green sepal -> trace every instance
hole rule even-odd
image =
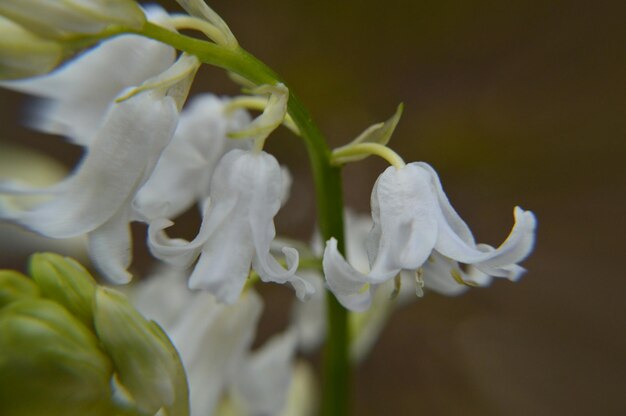
[[[111,389],[112,365],[107,356],[100,350],[98,340],[85,326],[62,307],[50,300],[32,298],[16,300],[0,310],[0,407],[0,414],[4,416],[44,415],[51,416],[80,416],[85,415],[106,416],[111,414]]]
[[[96,292],[96,304],[94,318],[95,328],[99,338],[113,361],[119,381],[133,398],[139,412],[153,414],[163,408],[168,416],[184,416],[189,414],[189,397],[188,387],[182,363],[174,346],[159,326],[140,315],[123,294],[107,288],[99,287]]]
[[[52,253],[38,253],[31,256],[29,266],[30,274],[41,290],[41,295],[61,304],[72,314],[83,322],[89,328],[93,328],[93,310],[96,282],[87,270],[75,260]]]
[[[66,52],[62,44],[41,38],[26,30],[21,26],[0,15],[0,80],[11,80],[31,77],[48,73],[60,64]]]
[[[37,285],[28,277],[16,271],[10,270],[0,270],[0,308],[2,308],[13,301],[24,298],[34,298],[39,297],[40,291]]]

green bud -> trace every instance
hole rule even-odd
[[[112,367],[109,359],[99,348],[97,338],[79,321],[58,304],[44,299],[23,299],[14,301],[0,310],[0,396],[0,414],[4,416],[25,416],[29,415],[66,416],[106,416],[111,414],[111,387]]]
[[[35,298],[39,296],[40,292],[36,284],[28,277],[16,271],[10,270],[0,270],[0,308],[1,308],[15,300],[26,298]]]
[[[188,389],[184,370],[177,351],[160,327],[153,322],[147,320],[138,313],[123,294],[99,286],[96,292],[96,303],[94,319],[95,328],[99,338],[113,361],[119,381],[133,398],[139,411],[149,414],[153,414],[163,407],[167,415],[184,416],[189,414]]]
[[[133,0],[1,0],[0,5],[0,14],[5,16],[32,32],[45,38],[60,40],[69,39],[78,35],[96,35],[104,31],[108,26],[115,25],[136,29],[140,29],[145,24],[146,18],[138,4]]]
[[[0,80],[17,79],[31,77],[48,73],[60,63],[64,55],[64,50],[62,46],[55,42],[42,39],[9,20],[0,15]]]
[[[96,282],[86,269],[73,259],[50,253],[38,253],[31,256],[29,268],[31,275],[40,288],[42,297],[51,299],[65,307],[70,313],[80,320],[89,328],[93,327],[93,310]]]

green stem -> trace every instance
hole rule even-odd
[[[344,253],[342,181],[340,167],[330,165],[331,153],[324,138],[306,109],[289,87],[290,95],[288,105],[288,112],[299,130],[307,148],[314,178],[317,204],[317,216],[322,236],[325,241],[332,237],[337,238],[339,250]],[[343,416],[349,413],[350,380],[350,371],[348,355],[348,327],[347,312],[329,291],[327,298],[328,337],[324,353],[324,370],[323,393],[321,414],[327,416]],[[179,34],[149,23],[138,34],[166,43],[179,50],[195,55],[204,63],[216,66],[238,74],[258,85],[267,84],[286,83],[272,70],[256,58],[241,48],[230,49],[225,47]]]

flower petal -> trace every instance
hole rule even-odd
[[[303,300],[308,298],[314,291],[313,286],[305,280],[295,275],[298,267],[299,256],[297,250],[287,247],[282,249],[286,259],[287,269],[283,268],[280,264],[270,253],[271,243],[276,235],[273,219],[280,207],[283,190],[281,169],[275,158],[267,153],[261,152],[257,154],[233,150],[240,155],[237,162],[239,166],[236,186],[242,194],[247,194],[249,207],[248,220],[254,245],[255,253],[253,260],[253,266],[263,281],[282,283],[290,282],[296,290],[296,295]]]
[[[190,276],[189,285],[190,289],[205,289],[212,293],[219,301],[232,304],[237,301],[249,274],[251,264],[254,253],[254,248],[250,243],[251,237],[248,225],[236,218],[230,218],[208,239],[203,248],[199,260]]]
[[[430,175],[430,179],[433,191],[437,198],[440,211],[446,223],[455,234],[464,242],[469,245],[475,245],[475,241],[473,236],[469,227],[461,218],[451,205],[444,191],[437,173],[429,164],[422,162],[410,163],[424,170]]]
[[[370,306],[372,297],[371,288],[367,287],[369,277],[357,271],[349,264],[345,260],[339,252],[337,248],[337,241],[334,237],[327,241],[323,259],[323,267],[325,278],[330,289],[341,304],[348,309],[359,312],[368,309]]]
[[[516,207],[514,211],[515,225],[506,240],[496,249],[486,245],[472,246],[465,244],[441,218],[439,224],[440,228],[439,237],[435,248],[442,254],[459,262],[478,265],[486,274],[492,274],[489,270],[517,263],[525,258],[530,252],[534,245],[536,221],[533,213]]]
[[[373,225],[372,218],[368,215],[358,214],[346,208],[344,217],[345,219],[345,230],[346,258],[354,268],[363,273],[369,272],[369,265],[367,245],[369,234],[378,235],[378,237],[372,238],[372,241],[376,241],[379,237],[379,231],[373,231]],[[376,248],[373,248],[373,258],[375,258]]]
[[[418,269],[430,255],[437,237],[436,206],[430,185],[429,176],[415,165],[411,164],[401,169],[389,167],[379,177],[374,187],[371,200],[374,229],[368,238],[372,247],[372,241],[378,241],[375,259],[370,274],[373,282],[381,283],[394,277],[403,269]]]
[[[209,415],[213,413],[239,363],[243,360],[252,343],[256,328],[262,309],[262,300],[256,293],[249,291],[236,304],[229,306],[218,304],[208,293],[199,293],[192,298],[185,313],[173,328],[166,328],[181,356],[189,380],[192,415]]]
[[[531,211],[526,211],[519,207],[515,207],[514,212],[515,224],[512,231],[504,242],[486,259],[475,265],[489,274],[488,270],[517,263],[526,258],[533,248],[535,240],[536,219],[534,215]]]
[[[129,224],[131,216],[130,213],[130,206],[124,206],[112,217],[106,222],[95,230],[89,233],[89,253],[92,260],[100,272],[108,279],[117,284],[124,284],[129,282],[133,276],[126,270],[132,261],[131,236]]]
[[[173,139],[164,151],[152,175],[139,192],[135,200],[135,205],[147,218],[156,218],[156,212],[167,218],[172,218],[182,213],[195,203],[206,198],[209,192],[211,178],[218,162],[225,153],[234,148],[249,149],[252,145],[251,140],[229,140],[226,134],[249,123],[250,119],[246,111],[224,112],[228,101],[209,94],[204,94],[193,99],[187,108],[182,112],[178,126]]]
[[[286,333],[275,336],[265,343],[262,348],[244,359],[234,378],[234,384],[233,393],[246,412],[246,414],[263,415],[277,415],[285,404],[292,377],[293,361],[296,348],[296,335],[288,330]]]
[[[164,229],[174,225],[171,221],[163,218],[159,218],[150,222],[148,230],[148,243],[151,253],[156,257],[176,267],[181,268],[189,267],[198,256],[206,242],[212,234],[216,232],[223,222],[227,221],[228,217],[235,208],[237,202],[236,198],[223,198],[220,203],[213,207],[209,198],[207,198],[204,204],[202,221],[199,232],[191,242],[177,238],[171,239],[164,233]]]
[[[115,98],[125,88],[137,85],[167,69],[174,62],[175,54],[174,49],[159,42],[135,35],[123,35],[102,43],[98,47],[91,49],[47,76],[21,81],[2,83],[4,87],[41,97],[33,103],[27,122],[34,128],[43,132],[67,136],[76,144],[87,145],[94,139],[94,132],[98,130],[108,109]]]
[[[327,325],[325,313],[326,309],[326,291],[324,285],[324,279],[322,275],[316,271],[310,270],[302,270],[299,273],[302,278],[307,280],[313,287],[315,291],[311,298],[307,302],[296,301],[293,303],[292,310],[291,327],[296,331],[298,340],[298,348],[305,353],[313,352],[321,343],[325,337]]]
[[[155,272],[140,280],[137,284],[130,287],[129,294],[133,304],[147,319],[156,321],[161,326],[168,332],[173,328],[183,314],[189,310],[190,299],[194,296],[200,296],[201,292],[193,292],[188,289],[187,284],[187,275],[181,270],[164,265],[160,265]]]
[[[424,263],[422,277],[426,288],[434,291],[440,294],[448,296],[455,296],[464,293],[469,287],[460,283],[453,278],[451,271],[453,269],[457,270],[460,275],[463,276],[463,280],[468,280],[463,271],[456,262],[434,251],[428,261]]]
[[[131,197],[143,181],[162,150],[170,139],[177,121],[177,110],[172,100],[167,97],[160,97],[150,93],[145,93],[125,102],[113,106],[83,160],[74,173],[64,181],[52,188],[53,198],[29,211],[15,212],[2,215],[13,221],[21,224],[41,234],[55,238],[66,238],[93,231],[112,217],[124,203],[129,203]]]

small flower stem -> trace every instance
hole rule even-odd
[[[391,149],[384,145],[377,143],[359,143],[357,144],[349,145],[334,150],[332,153],[331,163],[335,163],[335,160],[341,160],[341,158],[360,155],[376,155],[384,159],[393,166],[399,170],[407,165],[400,156]]]
[[[169,18],[169,23],[173,25],[177,29],[190,29],[199,31],[212,40],[219,44],[226,44],[229,42],[224,38],[224,34],[214,25],[204,20],[195,17],[184,15],[177,15]]]
[[[298,129],[307,149],[312,169],[316,193],[318,222],[324,242],[333,236],[337,239],[340,252],[344,253],[343,211],[342,185],[340,167],[331,165],[331,152],[324,138],[304,106],[289,88],[290,94],[288,105],[288,112]],[[324,375],[321,414],[325,416],[344,416],[349,414],[350,384],[350,369],[348,353],[348,317],[347,312],[329,291],[327,298],[328,335],[324,355]],[[263,63],[240,47],[229,48],[176,33],[148,22],[142,30],[135,33],[166,43],[177,49],[194,55],[204,63],[216,66],[235,73],[258,85],[267,84],[274,85],[280,82],[287,84],[272,70]]]

